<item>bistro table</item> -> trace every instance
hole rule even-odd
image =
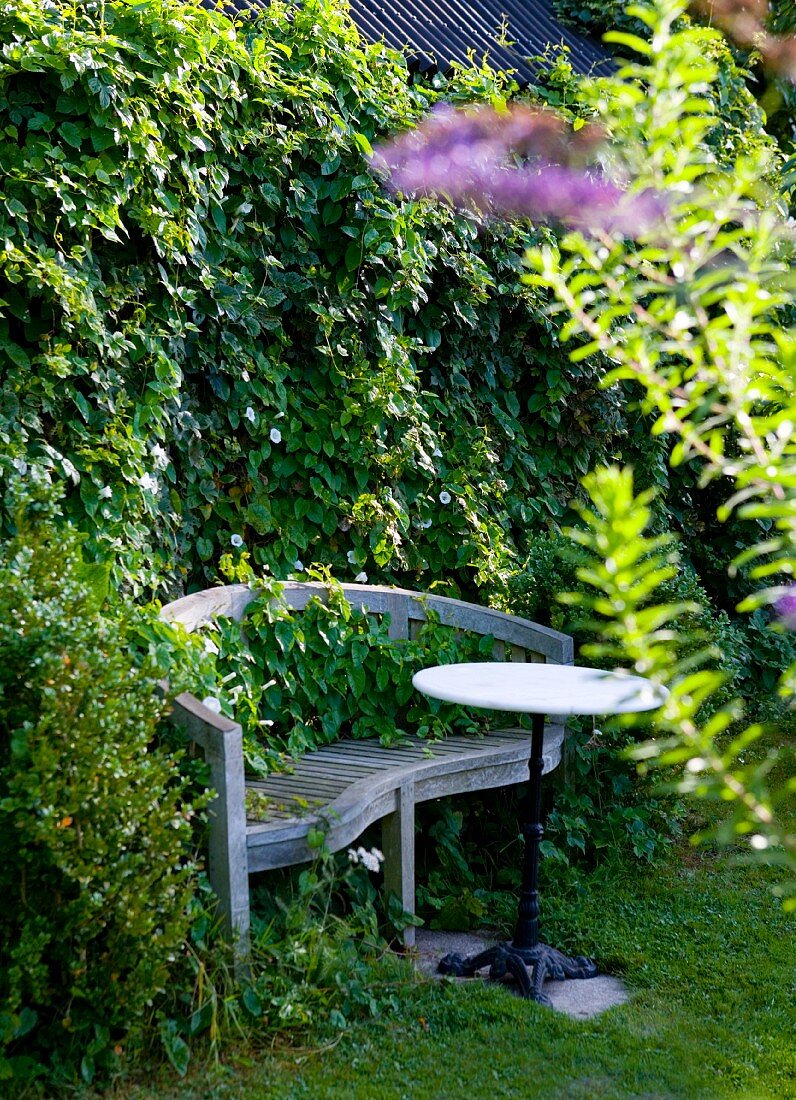
[[[529,714],[532,721],[526,822],[522,827],[525,846],[517,922],[512,942],[498,944],[474,956],[446,955],[437,966],[440,973],[469,977],[489,964],[491,979],[500,979],[509,974],[517,981],[521,994],[543,1004],[551,1004],[542,991],[544,979],[589,978],[597,975],[596,963],[582,956],[570,957],[539,940],[539,902],[538,879],[539,848],[544,832],[541,820],[541,783],[545,716],[601,715],[648,711],[660,707],[669,693],[644,678],[621,671],[608,671],[578,666],[529,663],[480,662],[443,665],[422,670],[413,676],[414,687],[428,696],[450,702],[486,709]]]

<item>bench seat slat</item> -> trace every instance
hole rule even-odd
[[[410,778],[424,798],[438,797],[436,791],[453,786],[460,790],[476,789],[485,769],[517,765],[515,782],[527,779],[530,741],[526,730],[502,731],[494,738],[457,737],[456,752],[434,756],[416,755],[410,758],[391,749],[381,748],[380,767],[354,773],[347,779],[339,774],[336,780],[314,775],[276,776],[248,782],[246,786],[270,798],[288,797],[298,795],[310,803],[315,797],[325,801],[311,813],[297,814],[295,835],[306,834],[311,822],[325,815],[331,820],[343,820],[359,802],[367,805],[368,800],[397,789]],[[564,732],[550,726],[545,733],[545,770],[549,771],[558,763]],[[266,812],[248,831],[251,836],[259,834],[258,846],[264,842],[263,833],[272,824],[270,812]],[[326,750],[318,750],[303,759],[310,760]],[[277,827],[288,826],[288,822],[280,820]]]

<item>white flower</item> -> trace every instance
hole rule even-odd
[[[444,505],[450,504],[452,498],[450,494],[444,489],[439,495],[439,502]]]
[[[269,437],[272,443],[277,444],[281,443],[282,437],[280,430],[276,427],[272,427],[269,433]]]
[[[382,852],[376,848],[369,851],[360,846],[356,850],[352,849],[348,849],[348,855],[349,861],[353,864],[361,863],[368,870],[374,872],[378,872],[380,865],[384,860],[384,856]]]
[[[247,370],[243,370],[241,373],[241,377],[243,381],[248,382],[250,381],[250,376]]]
[[[241,535],[236,533],[230,537],[230,542],[232,546],[237,547],[241,547],[244,541]]]
[[[354,578],[355,583],[367,583],[368,577],[367,573],[364,571],[360,571]]]
[[[169,460],[168,452],[159,444],[155,444],[152,448],[151,452],[156,469],[164,469],[168,466]]]
[[[254,423],[255,419],[255,414],[254,409],[249,405],[245,410],[244,417],[251,422]]]
[[[218,655],[220,651],[217,645],[208,637],[204,637],[203,647],[205,652],[212,655]]]
[[[110,486],[107,485],[98,491],[98,499],[108,499],[112,497],[112,490]]]
[[[304,565],[300,559],[296,559],[296,560],[293,564],[294,571],[299,572],[304,571]]]
[[[209,696],[202,699],[202,705],[211,711],[217,714],[221,714],[221,704],[218,698]]]
[[[433,452],[433,457],[442,457],[442,452],[439,447],[435,447],[434,451]]]
[[[158,480],[149,473],[144,473],[138,480],[140,487],[144,490],[154,494],[159,492],[160,488]]]
[[[349,550],[347,553],[347,559],[350,565],[356,564],[356,552],[353,550]]]
[[[384,856],[379,850],[375,848],[369,851],[361,847],[356,850],[360,861],[365,868],[372,872],[378,872],[380,868],[380,864],[384,861]]]
[[[422,528],[427,529],[432,526],[432,520],[429,518],[425,518],[427,519],[422,520],[421,525]]]

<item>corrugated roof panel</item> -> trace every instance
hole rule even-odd
[[[532,81],[541,67],[536,59],[551,46],[566,46],[574,69],[581,73],[609,73],[613,67],[610,57],[599,43],[565,27],[556,19],[551,0],[350,0],[351,17],[363,35],[370,42],[384,41],[388,46],[408,54],[411,63],[424,72],[437,69],[445,71],[455,62],[466,64],[471,52],[479,63],[484,56],[495,70],[512,71],[520,85]],[[267,6],[266,0],[226,0],[229,6],[240,12]],[[215,6],[215,0],[202,0],[208,6]]]

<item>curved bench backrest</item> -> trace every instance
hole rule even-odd
[[[522,618],[460,600],[398,588],[355,584],[342,584],[343,593],[352,606],[378,615],[385,614],[390,616],[389,635],[394,639],[413,637],[419,627],[427,618],[427,609],[435,613],[442,624],[461,630],[494,637],[499,650],[496,656],[514,660],[546,661],[559,664],[573,664],[573,641],[569,636]],[[202,623],[220,615],[239,621],[258,593],[244,584],[210,588],[179,599],[163,607],[162,617],[180,623],[190,632]],[[292,610],[303,610],[314,597],[326,603],[328,588],[322,582],[283,582],[283,599]]]

